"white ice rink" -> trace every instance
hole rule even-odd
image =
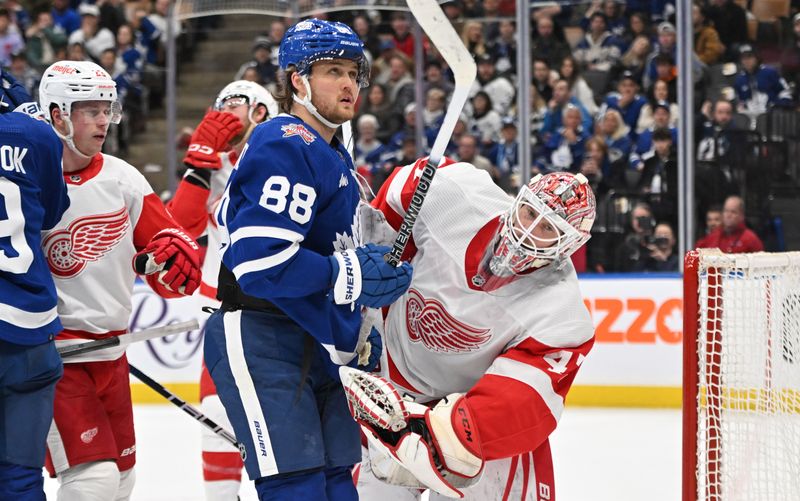
[[[648,410],[592,409],[576,407],[566,409],[552,442],[555,464],[558,501],[676,501],[680,499],[680,410]],[[132,497],[133,501],[203,501],[200,460],[199,425],[176,407],[168,405],[137,405],[134,410],[137,439],[137,482]],[[46,479],[45,488],[48,498],[54,500],[57,484],[55,480]],[[249,483],[241,497],[242,501],[253,501],[257,499]]]

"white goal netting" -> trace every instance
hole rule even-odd
[[[800,501],[800,253],[733,255],[700,252],[698,258],[696,299],[698,328],[695,339],[687,330],[687,341],[693,348],[694,364],[687,361],[684,375],[696,390],[696,433],[694,437],[696,465],[695,471],[697,486],[696,499],[706,501]]]
[[[393,10],[408,11],[406,0],[358,0],[354,1],[332,0],[191,0],[179,0],[176,5],[176,12],[180,19],[186,19],[214,15],[242,14],[265,15],[284,17],[299,17],[312,16],[316,13],[323,12],[354,10]],[[439,0],[440,3],[447,0]]]

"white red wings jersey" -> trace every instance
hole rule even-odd
[[[439,168],[416,221],[404,260],[410,257],[415,272],[408,292],[390,307],[386,315],[384,341],[389,361],[388,373],[391,379],[415,395],[427,400],[440,398],[452,393],[479,393],[481,398],[473,399],[470,406],[483,433],[493,440],[495,433],[501,441],[507,422],[493,410],[507,404],[509,412],[515,412],[521,433],[549,421],[554,428],[563,408],[564,398],[577,369],[593,342],[593,325],[579,291],[575,270],[569,261],[561,271],[549,265],[518,278],[489,294],[471,283],[480,261],[499,226],[499,216],[511,207],[513,199],[494,184],[488,174],[466,163],[453,163]],[[396,169],[372,203],[386,215],[391,226],[399,228],[425,161],[419,161],[414,165]],[[533,449],[546,438],[550,431],[539,430],[542,435],[519,451],[514,448],[522,442],[517,438],[498,445],[486,458],[506,457]]]
[[[143,248],[159,230],[178,226],[167,213],[162,203],[143,176],[131,165],[113,156],[97,154],[87,167],[79,171],[64,174],[71,205],[55,227],[43,233],[42,243],[58,292],[58,314],[65,329],[56,338],[56,345],[73,344],[120,334],[126,332],[132,308],[131,297],[136,275],[132,267],[132,259],[135,253]],[[96,360],[113,360],[122,356],[124,345],[115,350],[105,350],[65,359],[66,363]]]

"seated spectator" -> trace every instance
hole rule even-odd
[[[530,51],[533,59],[546,61],[549,67],[557,67],[566,56],[570,55],[571,51],[568,44],[557,36],[554,27],[554,22],[550,17],[542,16],[536,22],[536,34],[531,43]]]
[[[153,11],[146,17],[149,21],[156,29],[159,35],[159,41],[162,47],[166,47],[168,41],[167,39],[169,12],[169,6],[172,0],[156,0],[153,4]],[[174,38],[177,39],[183,34],[183,28],[178,16],[173,16],[172,31]]]
[[[705,64],[710,66],[717,63],[725,52],[725,47],[720,40],[719,35],[713,24],[708,18],[708,13],[707,8],[695,0],[692,6],[692,18],[694,33],[694,51],[698,58]]]
[[[601,116],[607,109],[614,109],[620,112],[624,122],[629,128],[629,135],[632,141],[635,141],[637,136],[635,129],[642,109],[646,103],[646,99],[638,93],[638,83],[630,72],[624,72],[620,78],[617,85],[617,92],[609,93],[606,97],[599,113]]]
[[[87,54],[84,45],[80,42],[68,44],[66,55],[66,60],[77,61],[89,61],[91,60]]]
[[[496,69],[499,74],[505,75],[517,73],[517,47],[516,26],[514,22],[506,19],[497,23],[498,27],[498,36],[490,40],[489,47],[489,52],[491,56],[496,62]]]
[[[727,198],[723,206],[722,219],[722,225],[698,243],[698,248],[717,248],[726,253],[740,253],[759,252],[764,250],[763,244],[756,234],[745,226],[745,209],[744,202],[740,196],[732,195]]]
[[[670,104],[664,101],[654,103],[653,121],[652,125],[643,131],[639,135],[635,146],[629,157],[630,168],[639,171],[643,169],[646,157],[651,156],[654,148],[654,131],[660,129],[665,129],[670,133],[672,141],[672,146],[677,147],[678,141],[678,131],[676,127],[670,125],[671,119]]]
[[[500,135],[501,139],[492,147],[487,156],[493,166],[493,176],[501,188],[510,193],[516,190],[519,186],[520,168],[518,154],[519,145],[517,139],[517,128],[515,120],[510,118],[504,118]]]
[[[436,133],[441,126],[444,118],[446,106],[446,95],[443,90],[436,88],[432,88],[427,91],[426,98],[426,103],[423,112],[423,121],[426,131],[431,128],[435,137]]]
[[[608,31],[612,33],[619,41],[626,31],[627,20],[623,14],[624,8],[624,4],[615,0],[594,0],[586,11],[580,22],[580,27],[585,31],[590,30],[591,16],[596,12],[600,12],[605,15]]]
[[[586,141],[584,156],[579,171],[582,174],[586,177],[597,198],[599,198],[609,191],[609,186],[608,181],[603,172],[609,170],[608,149],[605,143],[601,137],[594,135]]]
[[[648,58],[652,50],[652,46],[649,38],[643,35],[636,37],[622,57],[620,63],[620,71],[631,73],[637,82],[641,82],[642,80]]]
[[[121,0],[104,0],[102,1],[96,2],[99,7],[99,25],[100,27],[109,29],[116,38],[120,26],[126,23],[125,11]]]
[[[617,36],[620,41],[622,54],[628,53],[631,47],[636,39],[642,37],[647,40],[649,44],[653,38],[650,25],[651,20],[649,16],[639,12],[635,12],[628,17],[628,28],[621,34]]]
[[[545,115],[543,124],[540,132],[541,140],[546,143],[550,138],[561,127],[565,109],[569,105],[573,105],[579,112],[581,116],[580,124],[582,125],[582,129],[588,133],[592,130],[592,117],[580,103],[578,99],[570,94],[568,81],[562,79],[557,81],[554,86],[553,97],[548,103],[548,109]]]
[[[531,94],[530,105],[531,108],[528,114],[530,125],[531,143],[536,144],[540,141],[541,133],[548,110],[547,101],[539,93],[536,87],[531,84],[530,89]]]
[[[611,71],[616,67],[621,56],[620,45],[618,41],[607,28],[607,20],[605,15],[596,11],[590,18],[588,31],[576,46],[573,52],[575,59],[582,65],[582,70]]]
[[[642,107],[636,129],[637,133],[640,134],[654,125],[654,113],[656,108],[664,103],[668,106],[669,118],[669,122],[668,126],[673,127],[677,126],[679,117],[680,110],[674,97],[670,95],[668,83],[658,79],[653,85],[648,93],[648,102]]]
[[[28,64],[37,71],[41,72],[51,64],[56,61],[56,53],[67,46],[67,38],[61,29],[57,29],[53,22],[52,14],[49,10],[41,9],[34,11],[34,21],[26,31],[27,44],[26,47],[26,55]]]
[[[649,205],[645,203],[638,203],[631,209],[629,224],[630,229],[615,251],[615,262],[614,271],[627,272],[642,270],[645,262],[650,253],[648,246],[652,239],[656,223]]]
[[[23,51],[16,54],[12,54],[9,69],[11,74],[27,91],[35,99],[38,95],[38,88],[40,80],[40,72],[38,72],[29,65],[26,58],[26,53]]]
[[[722,225],[722,205],[713,205],[706,210],[705,219],[705,227],[703,236],[697,242],[695,246],[697,248],[708,248],[709,245],[707,241],[707,237]]]
[[[403,141],[408,138],[414,138],[416,141],[416,103],[411,102],[407,105],[404,111],[404,124],[402,128],[392,136],[386,144],[388,151],[394,153],[402,149]],[[430,140],[424,133],[422,136],[424,140],[423,144]],[[427,151],[429,143],[424,145],[424,150]]]
[[[392,39],[396,49],[405,56],[411,60],[414,56],[414,39],[410,29],[409,14],[402,12],[393,12],[390,17],[390,24],[392,32]],[[404,164],[396,164],[399,165],[406,165]]]
[[[51,13],[53,20],[54,26],[61,28],[66,36],[79,29],[81,25],[81,18],[77,11],[71,7],[70,0],[52,0],[52,6]]]
[[[454,88],[454,84],[444,76],[442,69],[442,65],[440,61],[434,59],[427,62],[425,66],[425,78],[423,83],[426,95],[430,89],[439,89],[444,92],[445,96],[449,96],[452,92]]]
[[[87,53],[93,61],[99,62],[101,54],[104,50],[115,47],[116,40],[114,34],[108,29],[99,27],[99,9],[96,5],[84,3],[79,8],[79,12],[81,16],[81,27],[70,35],[68,41],[70,45],[77,43],[82,43]]]
[[[492,98],[493,109],[502,116],[507,113],[516,94],[516,90],[509,80],[497,73],[494,59],[488,54],[478,58],[477,65],[477,77],[472,86],[469,93],[470,98],[474,97],[480,90],[493,97]]]
[[[387,99],[391,104],[396,113],[401,113],[409,103],[414,102],[415,90],[415,83],[410,71],[410,61],[401,52],[396,52],[389,60],[389,67],[384,79],[378,82],[385,85],[387,93]]]
[[[593,91],[580,74],[579,66],[573,55],[567,55],[560,63],[559,71],[560,77],[568,82],[570,89],[571,95],[576,97],[584,107],[590,115],[594,116],[599,109],[595,100]]]
[[[12,22],[11,15],[8,9],[4,7],[0,7],[0,65],[8,67],[11,63],[11,55],[15,53],[21,53],[25,48],[25,43],[17,27]]]
[[[467,49],[476,59],[485,56],[490,56],[489,51],[483,35],[483,31],[481,23],[474,21],[468,21],[463,25],[461,39]]]
[[[629,127],[624,123],[620,114],[616,109],[607,109],[600,120],[598,121],[596,135],[600,137],[607,146],[608,165],[607,170],[602,173],[608,178],[616,180],[627,166],[628,159],[633,148],[633,144],[630,138],[629,131]]]
[[[669,22],[663,22],[658,25],[657,32],[657,43],[653,51],[648,58],[642,80],[642,84],[645,89],[649,89],[653,82],[658,78],[655,59],[660,54],[664,54],[670,56],[673,62],[675,60],[677,45],[677,36],[675,26]]]
[[[652,133],[653,149],[643,156],[643,166],[639,180],[635,188],[637,192],[645,195],[650,204],[654,217],[660,221],[667,221],[674,226],[678,224],[678,175],[677,150],[671,132],[665,128],[658,128]]]
[[[774,106],[790,106],[792,102],[792,95],[788,85],[784,79],[775,68],[761,64],[753,46],[743,44],[740,48],[740,58],[741,68],[736,76],[734,84],[738,101],[738,111],[754,116],[762,114]]]
[[[492,163],[485,157],[481,155],[478,150],[478,138],[470,134],[465,134],[458,140],[458,147],[456,156],[456,160],[473,164],[476,168],[484,170],[491,175],[496,182],[498,181],[494,176]]]
[[[563,124],[544,144],[535,162],[535,171],[543,173],[554,171],[567,171],[576,172],[580,168],[585,150],[585,144],[590,135],[589,131],[583,128],[581,124],[582,115],[580,110],[575,104],[567,104],[563,110]]]
[[[252,59],[242,64],[234,76],[234,80],[238,80],[243,79],[244,72],[249,68],[254,68],[259,74],[258,83],[262,85],[275,84],[278,67],[273,64],[271,57],[272,51],[272,43],[268,37],[264,36],[257,36],[254,41],[252,47]]]
[[[543,59],[534,59],[532,69],[532,86],[535,87],[539,95],[547,102],[548,102],[552,99],[553,93],[552,83],[559,79],[559,75],[555,71],[551,70],[549,63]]]
[[[400,130],[402,126],[401,117],[394,109],[391,102],[387,98],[385,86],[373,82],[367,90],[366,99],[362,99],[358,112],[358,116],[365,114],[371,114],[377,118],[379,126],[378,125],[377,139],[386,144],[393,135]]]
[[[358,13],[353,18],[352,23],[352,27],[355,32],[364,45],[364,47],[369,54],[370,61],[372,61],[379,51],[379,41],[372,24],[366,14],[362,13]],[[279,46],[279,44],[284,32],[281,32],[281,38],[276,39]]]
[[[378,122],[375,116],[366,114],[360,116],[356,124],[357,139],[354,148],[354,163],[359,173],[365,176],[370,185],[374,190],[380,186],[386,178],[380,179],[377,170],[381,167],[380,156],[386,149],[385,145],[376,139],[376,134],[378,127]]]
[[[497,142],[500,138],[500,130],[502,126],[502,120],[500,115],[492,108],[492,100],[486,92],[480,91],[472,97],[472,117],[469,125],[470,133],[478,138],[480,142],[480,151],[484,152],[489,150],[493,144]]]
[[[675,248],[676,239],[671,225],[666,223],[659,223],[654,229],[652,241],[647,244],[648,252],[644,260],[640,261],[641,269],[634,268],[634,271],[657,272],[679,272],[680,260]]]
[[[710,108],[710,116],[703,122],[700,135],[697,139],[697,159],[703,161],[716,162],[724,159],[730,149],[731,139],[730,132],[735,131],[737,129],[733,120],[733,105],[728,101],[724,99],[717,99]]]
[[[677,96],[677,67],[672,57],[668,54],[661,53],[657,55],[652,61],[656,69],[656,78],[649,83],[652,85],[645,90],[649,93],[655,84],[655,83],[661,81],[667,84],[668,92],[669,96]]]

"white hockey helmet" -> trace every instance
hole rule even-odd
[[[221,110],[226,100],[236,97],[243,97],[247,98],[249,109],[248,117],[254,124],[253,113],[259,104],[265,106],[268,113],[267,117],[270,118],[275,116],[280,112],[276,101],[267,89],[260,85],[254,82],[243,80],[237,80],[226,85],[220,92],[215,100],[214,109]]]
[[[596,210],[595,196],[584,175],[563,172],[536,175],[527,185],[521,188],[509,211],[503,215],[501,228],[486,257],[486,263],[491,274],[500,277],[508,277],[552,263],[562,266],[572,253],[589,240]]]
[[[111,105],[111,115],[108,120],[112,123],[119,124],[122,116],[122,110],[117,96],[116,83],[105,70],[95,63],[86,61],[59,61],[49,66],[43,73],[39,87],[39,102],[48,122],[51,122],[51,108],[53,104],[58,106],[68,126],[68,132],[65,136],[56,130],[57,135],[64,139],[72,150],[81,155],[86,156],[77,150],[73,141],[73,126],[70,118],[73,103],[85,101],[109,101]]]

